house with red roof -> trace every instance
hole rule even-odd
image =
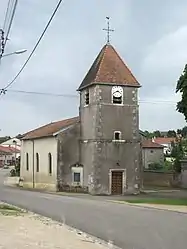
[[[39,188],[57,191],[80,191],[87,192],[91,194],[122,195],[128,193],[138,193],[140,189],[141,179],[141,166],[140,159],[141,149],[139,127],[139,119],[138,90],[140,85],[137,80],[111,44],[107,43],[101,50],[79,87],[80,98],[79,117],[75,117],[51,123],[43,126],[24,134],[21,147],[21,176],[23,180],[23,186],[34,188]]]
[[[6,146],[0,145],[0,167],[3,167],[5,165],[13,165],[15,162],[15,158],[18,158],[20,155],[20,149],[18,148],[13,147],[9,146]]]
[[[153,138],[152,141],[163,146],[164,148],[164,154],[166,155],[170,155],[171,153],[172,148],[172,144],[174,141],[174,143],[176,142],[176,138],[174,136],[173,138],[167,137],[155,137],[157,138]]]

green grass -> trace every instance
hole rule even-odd
[[[10,205],[6,204],[0,204],[0,210],[7,210],[20,211],[20,209]]]
[[[7,204],[0,203],[0,215],[11,216],[9,215],[17,216],[22,214],[24,212],[18,208],[15,207]]]
[[[126,202],[134,204],[155,204],[172,205],[178,205],[187,206],[187,199],[175,199],[159,198],[146,198],[144,199],[128,200]]]

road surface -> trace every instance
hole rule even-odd
[[[124,249],[185,249],[187,244],[187,215],[173,212],[158,210],[147,209],[120,204],[113,203],[94,199],[91,200],[73,197],[61,196],[50,194],[29,191],[10,188],[3,186],[4,170],[0,170],[0,201],[4,201],[21,207],[56,220],[64,222],[68,225],[72,226],[106,241],[111,240],[118,246]]]

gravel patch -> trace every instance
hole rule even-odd
[[[32,249],[70,249],[99,249],[116,248],[110,243],[106,243],[75,229],[71,228],[64,224],[59,223],[47,218],[28,212],[23,214],[20,216],[5,216],[0,213],[0,249],[25,249],[23,248]]]

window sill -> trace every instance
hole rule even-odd
[[[125,143],[126,140],[112,140],[112,142],[119,143]]]
[[[124,106],[123,102],[122,104],[112,103],[112,105],[117,106]]]

